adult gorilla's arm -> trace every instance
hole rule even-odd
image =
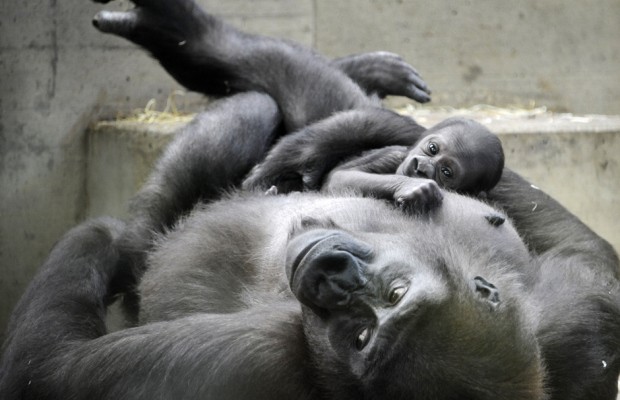
[[[501,179],[497,186],[488,193],[488,199],[502,207],[513,221],[515,226],[525,242],[534,253],[541,254],[553,250],[557,252],[565,251],[569,254],[579,255],[594,260],[598,260],[616,276],[620,278],[620,270],[618,266],[618,258],[614,250],[609,243],[597,235],[577,218],[551,197],[509,169],[505,168]]]
[[[125,292],[124,304],[130,318],[137,315],[137,297],[133,295],[133,289],[144,270],[146,253],[153,247],[155,236],[172,227],[180,218],[188,213],[199,201],[208,202],[221,197],[223,192],[239,184],[241,180],[255,164],[264,158],[265,153],[280,131],[281,117],[277,105],[267,94],[248,92],[221,99],[211,105],[180,130],[161,156],[144,186],[132,200],[130,210],[131,217],[119,243],[123,268],[113,283],[119,292]]]
[[[96,337],[105,334],[105,306],[110,299],[108,286],[113,278],[119,255],[114,243],[123,228],[122,222],[106,219],[84,224],[70,231],[54,248],[44,264],[29,286],[14,310],[9,323],[0,370],[0,399],[25,398],[45,398],[45,392],[41,390],[40,384],[44,374],[57,372],[47,365],[51,355],[60,365],[66,344],[86,338]]]
[[[538,264],[528,274],[530,278],[530,291],[528,296],[537,309],[533,310],[536,331],[547,371],[547,380],[551,399],[570,399],[579,400],[600,399],[615,400],[618,391],[617,381],[620,370],[620,268],[617,254],[611,246],[549,196],[510,170],[505,169],[499,184],[488,193],[488,198],[503,208],[513,221],[516,228],[536,257]]]
[[[61,239],[31,283],[12,315],[0,367],[0,396],[3,400],[30,399],[205,399],[237,399],[246,398],[269,399],[311,398],[313,389],[304,373],[305,354],[299,307],[296,303],[270,303],[268,307],[259,307],[233,314],[203,315],[129,329],[106,335],[105,322],[106,306],[113,294],[108,289],[115,276],[119,255],[115,245],[122,226],[119,222],[107,219],[86,223],[70,231]]]
[[[143,47],[150,52],[175,79],[188,88],[208,94],[224,95],[240,91],[256,90],[266,93],[275,99],[281,110],[287,131],[294,131],[308,124],[326,117],[337,111],[358,108],[375,104],[364,91],[328,60],[306,48],[287,41],[244,33],[230,26],[204,11],[192,0],[180,0],[172,2],[163,0],[136,1],[137,8],[124,12],[100,11],[93,22],[99,30],[121,36]],[[397,58],[380,53],[370,53],[333,62],[356,79],[360,79],[375,68],[385,72],[378,72],[364,80],[365,89],[374,92],[388,93],[394,88],[400,94],[409,95],[420,101],[429,101],[428,90],[413,68]],[[398,80],[404,88],[399,88]]]

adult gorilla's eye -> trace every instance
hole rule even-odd
[[[371,330],[367,327],[365,327],[359,332],[357,336],[355,345],[356,345],[357,350],[361,351],[368,343],[370,339],[371,334]]]
[[[453,176],[453,171],[448,167],[441,167],[441,172],[444,176],[448,178],[452,178]]]
[[[428,147],[428,152],[429,150],[430,154],[435,155],[439,152],[439,147],[436,143],[432,142],[430,142],[427,147]]]
[[[390,305],[394,305],[398,303],[402,298],[408,289],[405,287],[396,287],[389,292],[388,299]]]

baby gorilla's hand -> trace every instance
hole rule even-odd
[[[417,214],[426,213],[441,205],[443,199],[443,195],[437,183],[432,180],[413,178],[400,185],[398,189],[394,193],[393,197],[396,205],[404,211],[411,214]]]

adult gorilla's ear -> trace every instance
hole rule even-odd
[[[501,226],[505,221],[507,219],[503,216],[498,214],[493,213],[495,214],[490,214],[485,216],[485,218],[492,226],[497,227]]]
[[[499,291],[494,285],[483,278],[477,275],[474,279],[475,289],[479,296],[483,299],[487,301],[493,311],[499,305],[500,301]]]

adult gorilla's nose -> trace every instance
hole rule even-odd
[[[292,240],[288,245],[286,267],[291,289],[299,301],[312,309],[318,314],[331,310],[346,307],[349,303],[353,293],[366,285],[367,281],[365,275],[366,263],[372,256],[372,249],[366,244],[341,231],[319,229],[304,233]]]
[[[293,238],[287,245],[286,266],[286,273],[290,283],[292,280],[295,272],[306,256],[318,243],[328,238],[336,233],[336,231],[328,229],[315,229],[303,233]]]

